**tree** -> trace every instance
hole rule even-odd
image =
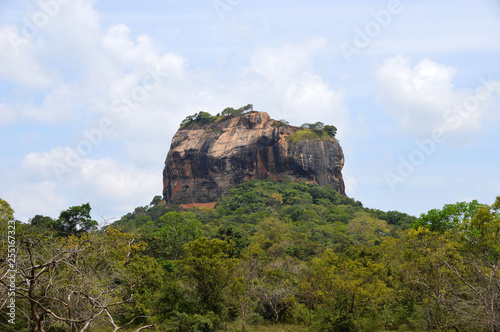
[[[335,126],[331,125],[326,125],[322,122],[317,122],[313,124],[311,123],[305,123],[301,125],[302,128],[307,129],[314,130],[317,134],[322,135],[320,134],[325,133],[331,137],[335,137],[337,132],[337,128]]]
[[[317,122],[312,125],[312,129],[319,131],[323,130],[325,125],[324,124],[324,123],[319,121]]]
[[[347,227],[355,236],[354,236],[360,243],[369,244],[374,244],[380,242],[383,236],[387,236],[389,234],[390,230],[385,220],[378,219],[374,218],[366,212],[356,212],[353,219],[348,222]]]
[[[292,300],[295,293],[296,285],[296,281],[293,274],[286,270],[286,265],[291,265],[290,259],[278,259],[268,265],[265,269],[263,278],[259,282],[257,286],[258,291],[258,295],[263,303],[267,305],[271,309],[275,324],[278,323],[282,313],[289,305]]]
[[[301,289],[310,302],[317,303],[324,312],[323,317],[319,319],[323,322],[322,329],[327,330],[349,330],[353,328],[355,322],[361,317],[377,317],[378,309],[384,306],[393,296],[391,289],[387,287],[383,277],[387,274],[387,270],[382,264],[368,260],[356,259],[347,259],[340,257],[331,250],[326,250],[320,258],[315,258],[311,261],[310,270]]]
[[[150,206],[155,206],[159,204],[163,199],[163,197],[158,195],[155,195],[150,204]]]
[[[242,320],[242,332],[245,332],[246,328],[246,322],[252,312],[256,308],[257,302],[257,279],[251,277],[247,275],[243,275],[240,277],[236,278],[230,286],[230,302],[235,308],[239,313]]]
[[[426,226],[410,230],[407,234],[407,241],[403,242],[403,247],[408,247],[409,251],[405,253],[408,284],[413,285],[418,292],[422,294],[429,328],[448,328],[484,331],[500,331],[500,212],[500,197],[498,197],[492,206],[478,204],[477,201],[445,205],[444,210],[430,210],[420,221],[427,221]],[[446,231],[446,227],[452,230]]]
[[[98,224],[96,221],[92,220],[90,214],[91,208],[89,202],[80,206],[73,206],[68,209],[61,212],[59,217],[57,220],[59,224],[58,228],[60,233],[66,235],[78,235],[95,229]]]
[[[274,259],[283,255],[291,244],[291,240],[289,236],[290,225],[282,222],[275,218],[267,218],[258,225],[258,230],[254,235],[250,244],[246,251],[247,256],[252,256],[259,259],[260,264],[265,265]]]
[[[170,211],[158,219],[164,226],[157,230],[154,234],[161,241],[164,248],[164,255],[163,259],[174,260],[179,259],[182,254],[184,244],[199,238],[203,233],[201,229],[202,225],[200,221],[197,220],[195,215],[191,212],[182,213]]]
[[[8,241],[8,237],[7,234],[15,234],[15,222],[13,221],[14,215],[14,211],[8,202],[0,198],[0,229],[2,236],[1,243],[5,245],[5,241]]]
[[[228,107],[224,109],[221,113],[222,116],[234,116],[239,115],[237,111],[237,110],[233,109],[235,108]]]
[[[67,330],[76,331],[85,331],[92,326],[101,325],[106,321],[115,327],[114,332],[119,329],[115,308],[131,302],[132,298],[127,286],[124,268],[134,254],[144,248],[144,244],[136,243],[131,235],[122,234],[111,227],[105,234],[85,233],[79,237],[73,236],[58,238],[52,233],[24,232],[18,234],[16,265],[19,278],[16,278],[16,296],[18,300],[16,307],[28,320],[32,330],[43,332],[62,325]],[[2,265],[0,283],[6,287],[5,266]],[[1,302],[5,302],[6,293],[1,292]],[[130,323],[139,318],[134,316]],[[153,323],[143,327],[153,327]]]
[[[335,137],[337,132],[337,128],[335,126],[331,125],[325,125],[323,129],[329,136],[334,137]]]
[[[183,128],[187,127],[193,123],[206,123],[211,121],[216,118],[209,113],[207,112],[201,111],[193,115],[187,116],[181,123],[181,128]]]
[[[253,111],[253,106],[252,104],[248,104],[248,105],[236,109],[229,107],[225,108],[221,113],[222,116],[240,116],[247,113],[251,111]]]
[[[13,210],[8,202],[0,198],[0,222],[5,223],[13,219],[14,210]]]
[[[272,206],[278,206],[283,204],[283,202],[282,195],[279,193],[273,193],[269,198],[269,205]]]
[[[471,217],[465,218],[458,228],[460,242],[461,260],[457,262],[451,261],[448,255],[440,260],[458,279],[465,287],[461,293],[453,293],[454,297],[450,303],[452,309],[463,323],[467,326],[472,326],[479,330],[500,331],[500,199],[499,195],[492,206],[484,205],[477,206],[477,212]]]
[[[243,250],[248,244],[248,238],[246,238],[238,231],[234,228],[230,226],[221,226],[213,237],[227,242],[232,245],[232,249],[229,254],[231,258],[240,258]]]
[[[416,229],[419,227],[425,227],[433,231],[441,232],[441,233],[454,228],[461,223],[464,219],[469,218],[476,214],[480,205],[476,199],[471,202],[459,202],[455,204],[447,204],[441,209],[434,209],[430,210],[426,213],[423,213],[411,226]]]
[[[231,245],[224,241],[217,239],[208,240],[208,238],[202,237],[184,245],[184,249],[186,256],[179,262],[184,271],[187,278],[187,282],[191,284],[200,303],[202,309],[206,312],[212,311],[217,314],[221,313],[224,307],[225,299],[225,291],[232,281],[234,273],[238,260],[234,258],[228,258],[231,251]]]
[[[44,229],[48,229],[57,230],[59,225],[59,223],[55,220],[50,217],[41,215],[36,215],[28,221],[33,226],[38,227]]]
[[[243,114],[253,111],[253,105],[251,104],[247,104],[247,105],[240,108],[240,111],[241,109]]]
[[[197,115],[197,113],[193,114],[195,115],[190,115],[188,116],[181,122],[180,127],[185,127],[192,123],[195,119]]]
[[[457,266],[459,254],[456,249],[457,243],[437,232],[431,232],[428,228],[420,227],[400,234],[400,238],[396,240],[385,240],[382,249],[392,254],[387,245],[392,243],[392,248],[396,248],[399,257],[391,257],[387,266],[391,267],[393,271],[399,270],[406,289],[410,291],[415,300],[423,309],[423,319],[429,330],[445,330],[453,328],[457,322],[453,312],[448,309],[453,291],[460,292],[463,288],[457,283],[450,270],[446,268],[442,261],[443,257],[446,257]]]
[[[197,115],[195,119],[195,122],[202,123],[206,123],[210,121],[212,117],[212,116],[210,113],[202,111],[200,111]]]

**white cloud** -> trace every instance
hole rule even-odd
[[[460,135],[462,138],[481,129],[481,121],[494,100],[485,95],[489,92],[478,83],[478,90],[464,89],[459,89],[454,86],[453,78],[456,72],[455,68],[437,63],[429,59],[424,59],[414,66],[409,58],[398,56],[386,59],[384,63],[376,68],[375,73],[380,89],[378,100],[386,106],[386,110],[391,114],[399,118],[399,126],[402,132],[419,137],[430,136],[434,130],[439,129],[456,138]]]
[[[0,124],[4,123],[8,123],[12,121],[15,117],[15,110],[12,106],[2,103],[0,103]]]
[[[286,110],[295,115],[294,119],[298,124],[314,122],[322,120],[329,121],[337,127],[344,136],[348,129],[348,110],[343,101],[345,93],[342,91],[335,91],[329,88],[323,80],[317,75],[308,73],[303,75],[298,79],[290,82],[285,95],[285,99]]]
[[[355,197],[357,193],[357,189],[359,185],[357,179],[345,166],[342,172],[343,174],[343,178],[345,186],[345,191],[347,196],[351,197]]]
[[[77,205],[90,202],[93,209],[94,218],[99,215],[105,214],[109,216],[120,217],[123,211],[131,211],[139,205],[148,203],[151,198],[155,195],[161,194],[161,165],[155,168],[140,168],[130,164],[122,164],[110,158],[95,159],[83,158],[73,164],[67,162],[67,158],[71,151],[69,147],[56,147],[47,152],[29,154],[24,157],[19,177],[27,182],[19,186],[7,197],[13,197],[15,203],[23,212],[23,217],[32,217],[32,213],[42,213],[52,216],[58,214],[61,209],[65,209],[68,200]],[[44,209],[40,209],[40,205],[45,205]],[[29,201],[33,208],[28,208]]]
[[[20,110],[18,114],[26,119],[33,120],[40,123],[54,124],[69,123],[75,120],[75,112],[80,106],[82,102],[82,97],[78,92],[79,88],[74,84],[67,84],[60,82],[53,84],[51,91],[46,94],[40,106],[30,103],[24,105]]]
[[[0,79],[31,88],[40,88],[47,87],[53,80],[38,60],[36,54],[37,49],[44,48],[43,43],[38,43],[34,40],[23,37],[20,33],[18,27],[14,26],[5,26],[0,29],[0,64]]]
[[[313,70],[313,57],[315,52],[326,46],[326,39],[319,37],[315,37],[301,42],[288,42],[278,47],[265,47],[260,49],[252,56],[250,68],[248,70],[253,71],[263,76],[263,77],[279,86],[287,85],[296,75]]]
[[[68,207],[68,200],[67,196],[60,194],[56,183],[52,181],[42,181],[38,182],[16,183],[9,192],[5,193],[8,201],[11,204],[15,211],[15,218],[24,222],[27,222],[29,218],[33,218],[37,214],[49,216],[53,218],[57,218],[60,212]]]
[[[84,159],[81,166],[77,171],[77,175],[70,181],[76,186],[78,186],[86,192],[92,192],[92,200],[97,201],[105,201],[109,206],[98,205],[102,212],[115,212],[117,208],[131,211],[138,205],[142,203],[148,203],[152,197],[151,193],[156,194],[161,194],[161,172],[154,172],[155,169],[138,169],[132,165],[123,165],[111,159],[110,158],[96,160],[90,159]],[[141,203],[137,202],[138,197],[145,198]]]
[[[327,42],[324,38],[315,37],[304,41],[294,42],[288,42],[276,47],[266,47],[256,51],[252,57],[250,66],[245,68],[240,79],[240,89],[247,92],[251,100],[256,100],[256,104],[264,106],[262,110],[266,111],[276,118],[289,120],[292,124],[299,125],[303,123],[320,121],[337,126],[341,137],[347,133],[349,124],[348,109],[344,103],[345,91],[336,91],[330,88],[321,76],[317,74],[314,65],[314,58],[317,52],[324,48]]]

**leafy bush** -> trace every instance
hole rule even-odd
[[[218,331],[218,327],[220,323],[219,317],[211,312],[205,315],[194,314],[192,315],[175,311],[173,316],[170,320],[166,325],[166,331],[179,332],[211,332]]]
[[[200,112],[195,114],[187,117],[181,122],[181,128],[186,128],[192,125],[197,123],[202,124],[206,123],[219,121],[223,119],[223,117],[219,115],[213,116],[210,113],[202,111]]]
[[[334,138],[335,137],[337,132],[337,128],[335,126],[331,125],[323,125],[325,124],[321,122],[317,122],[313,124],[308,123],[304,123],[301,127],[305,129],[308,129],[314,131],[319,137],[323,137],[324,133],[326,135]]]
[[[253,106],[252,104],[248,104],[248,105],[241,107],[237,109],[231,108],[229,107],[224,109],[221,113],[222,116],[240,116],[249,112],[253,111]]]
[[[313,130],[308,129],[304,129],[295,132],[287,137],[287,139],[291,140],[293,143],[297,143],[298,141],[307,140],[324,140],[330,136],[325,135],[322,131],[318,132]]]
[[[214,116],[207,112],[201,111],[192,115],[186,117],[181,123],[180,128],[186,128],[194,124],[202,124],[212,122],[218,122],[223,120],[228,117],[235,116],[240,116],[253,111],[253,104],[248,104],[248,105],[235,109],[229,107],[224,109],[221,113]]]

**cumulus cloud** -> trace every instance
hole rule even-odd
[[[37,214],[50,216],[54,218],[58,217],[60,212],[68,207],[68,197],[58,192],[57,182],[49,181],[38,181],[40,182],[20,183],[16,183],[8,193],[4,193],[11,204],[15,211],[15,218],[22,221],[26,222]]]
[[[28,39],[22,36],[17,26],[5,26],[0,29],[0,61],[3,65],[0,68],[0,79],[31,88],[43,88],[49,86],[53,79],[37,58],[36,54],[37,50],[44,47],[43,43],[38,43],[32,39]]]
[[[325,47],[326,43],[326,39],[319,37],[315,37],[308,40],[297,42],[287,42],[277,47],[265,47],[257,50],[252,57],[250,66],[248,70],[256,72],[279,86],[286,85],[298,74],[313,70],[313,55],[319,50]]]
[[[12,122],[15,117],[15,108],[7,104],[1,103],[0,104],[0,124]]]
[[[46,152],[28,154],[23,158],[21,174],[26,182],[11,192],[8,196],[14,198],[16,208],[23,211],[23,217],[32,217],[34,213],[44,213],[51,216],[57,216],[59,211],[66,208],[67,200],[82,203],[90,202],[94,212],[98,215],[105,214],[111,217],[120,217],[123,211],[131,211],[137,206],[149,201],[154,195],[161,193],[161,167],[153,168],[139,168],[134,165],[121,163],[111,158],[93,159],[87,158],[75,159],[69,162],[67,158],[73,151],[68,147],[58,147]],[[21,198],[21,192],[25,193]],[[139,197],[143,200],[138,202]],[[44,205],[43,210],[39,207]]]
[[[253,92],[255,100],[265,106],[265,110],[275,117],[289,120],[292,124],[299,125],[306,122],[321,121],[338,126],[340,137],[348,131],[348,109],[344,103],[345,91],[334,91],[315,70],[314,57],[318,51],[324,48],[327,43],[325,39],[320,37],[315,37],[303,41],[289,42],[273,47],[266,47],[256,51],[252,57],[250,65],[244,69],[241,79],[243,81],[242,86]]]
[[[385,60],[383,64],[377,67],[375,71],[375,76],[379,84],[380,92],[378,99],[386,108],[387,112],[398,118],[401,131],[419,137],[432,135],[432,132],[438,129],[454,137],[473,133],[481,130],[481,121],[495,99],[490,97],[496,92],[478,82],[478,88],[474,91],[470,89],[460,89],[455,87],[453,78],[457,70],[453,67],[440,64],[429,59],[425,59],[414,65],[410,59],[402,56],[397,56]]]
[[[284,99],[287,112],[294,114],[294,120],[301,124],[307,122],[315,122],[314,119],[326,121],[337,126],[341,133],[346,134],[348,127],[348,110],[343,100],[345,95],[344,91],[335,91],[329,88],[325,82],[317,75],[306,73],[298,79],[293,81],[288,85]]]

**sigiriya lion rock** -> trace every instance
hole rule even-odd
[[[344,157],[342,149],[334,135],[328,135],[323,131],[291,126],[284,121],[273,120],[267,113],[253,111],[240,115],[212,116],[208,113],[202,112],[185,120],[174,136],[165,163],[163,174],[163,195],[168,205],[177,204],[214,203],[223,195],[227,194],[231,187],[251,179],[265,179],[315,182],[322,186],[331,186],[341,194],[345,196],[345,189],[341,171],[344,164]]]

